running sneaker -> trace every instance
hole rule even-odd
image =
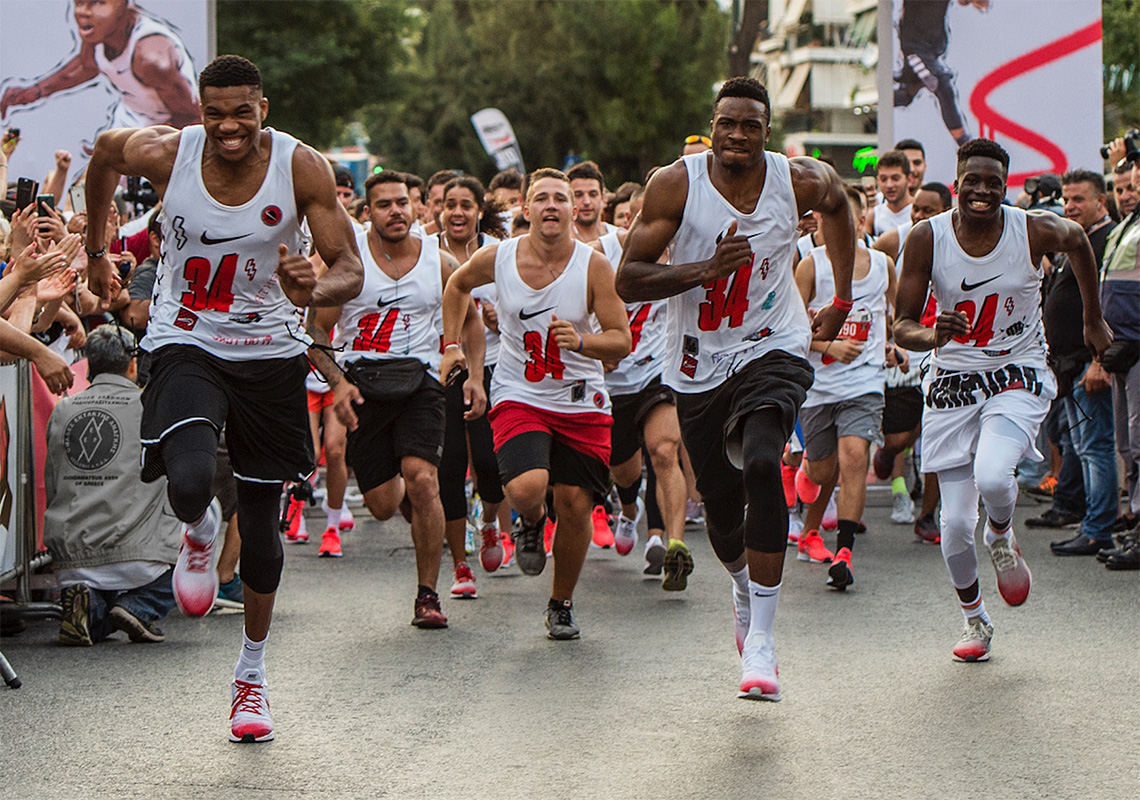
[[[892,511],[890,517],[892,523],[899,525],[909,525],[915,522],[914,510],[915,506],[914,502],[906,492],[892,493]]]
[[[796,483],[796,478],[797,468],[781,461],[781,477],[787,506],[792,506],[797,500],[795,481]]]
[[[1030,494],[1038,496],[1051,498],[1054,494],[1058,482],[1057,478],[1051,475],[1046,475],[1037,486],[1029,487],[1024,491]]]
[[[646,544],[645,551],[645,562],[643,570],[643,574],[653,576],[658,576],[662,574],[666,550],[659,536],[655,535],[650,537]]]
[[[685,524],[703,524],[705,521],[703,504],[689,497],[686,501]]]
[[[687,586],[687,577],[693,572],[694,562],[690,549],[682,540],[672,539],[669,543],[664,559],[664,577],[661,588],[666,591],[684,591]]]
[[[156,626],[139,618],[121,605],[115,605],[109,611],[109,622],[112,629],[126,633],[130,641],[134,643],[158,643],[165,641],[165,634]]]
[[[1029,595],[1032,583],[1032,576],[1021,554],[1011,526],[1007,536],[996,540],[988,547],[991,559],[996,571],[998,591],[1008,605],[1015,606],[1023,604]],[[985,528],[987,532],[993,533],[987,520]]]
[[[844,546],[835,554],[828,572],[829,576],[827,580],[826,585],[839,591],[843,591],[854,582],[853,573],[851,567],[851,551]]]
[[[821,530],[835,530],[838,526],[838,517],[836,497],[837,493],[836,491],[829,499],[821,520]]]
[[[812,481],[801,467],[797,472],[795,476],[795,484],[798,497],[805,505],[809,505],[814,502],[819,495],[820,491],[820,487]]]
[[[493,521],[484,525],[481,530],[481,544],[479,553],[481,565],[484,571],[492,572],[504,565],[504,550],[497,523]]]
[[[303,514],[304,502],[300,500],[290,499],[287,512],[288,526],[286,533],[286,542],[293,544],[306,544],[309,540],[305,519]]]
[[[605,510],[604,506],[599,505],[594,507],[592,514],[593,531],[592,542],[593,546],[599,548],[609,548],[614,546],[615,542],[613,533],[610,527],[610,522],[609,517]]]
[[[830,562],[834,556],[827,548],[817,530],[809,530],[806,535],[802,535],[797,545],[797,560],[815,563],[823,563]]]
[[[738,697],[752,700],[779,701],[781,698],[778,679],[778,666],[773,643],[768,637],[757,632],[749,634],[744,643],[741,655],[742,675]]]
[[[929,513],[917,519],[914,526],[915,541],[928,544],[940,544],[941,539],[939,524],[933,513]]]
[[[636,514],[634,519],[627,518],[623,513],[619,515],[615,529],[613,533],[614,548],[618,554],[624,556],[629,554],[635,547],[638,539],[637,526],[644,513],[644,503],[639,496],[636,500]]]
[[[746,593],[742,598],[734,586],[733,596],[734,632],[738,654],[742,654],[744,643],[748,634],[751,622],[750,598]]]
[[[322,535],[322,541],[317,555],[322,558],[341,558],[343,554],[338,528],[334,527],[328,527]]]
[[[477,599],[475,580],[473,572],[468,564],[464,561],[457,564],[454,570],[454,582],[451,588],[450,593],[453,598],[460,599]]]
[[[208,543],[202,545],[188,536],[188,525],[183,525],[182,546],[171,578],[173,592],[178,606],[186,616],[196,617],[205,616],[213,607],[218,591],[219,581],[214,562],[214,547],[221,516],[220,502],[215,498],[205,512],[204,524],[207,531],[213,529]]]
[[[509,533],[500,533],[500,541],[503,551],[503,560],[499,568],[500,570],[510,567],[514,562],[514,555],[515,549],[514,544]]]
[[[788,511],[789,517],[787,542],[788,546],[794,546],[798,545],[803,529],[803,521],[798,509],[794,507],[789,507]]]
[[[548,520],[544,515],[540,520],[532,525],[527,525],[521,516],[516,520],[512,533],[512,537],[515,547],[515,555],[520,569],[524,574],[533,575],[541,574],[546,565],[546,556],[542,548],[542,531]]]
[[[978,662],[990,660],[990,645],[993,634],[993,627],[983,621],[982,616],[968,618],[959,642],[952,651],[954,660],[961,662]]]
[[[214,604],[216,608],[222,608],[239,610],[244,608],[244,594],[243,585],[239,574],[235,571],[233,579],[226,582],[220,582],[218,593]]]
[[[417,597],[414,606],[414,617],[411,624],[416,627],[423,629],[439,629],[448,627],[448,621],[441,609],[438,594],[432,592]]]
[[[876,478],[880,480],[886,480],[890,475],[893,470],[894,464],[894,459],[887,460],[885,450],[881,447],[875,451],[872,461],[873,469]]]
[[[267,695],[267,684],[263,676],[256,670],[247,670],[240,679],[235,679],[232,684],[231,727],[229,738],[232,742],[250,743],[270,741],[274,738],[274,730]]]
[[[545,614],[545,625],[548,632],[547,638],[554,640],[568,640],[580,638],[580,629],[573,618],[573,605],[570,599],[558,600],[550,599]]]
[[[543,543],[545,555],[549,559],[553,554],[552,550],[557,527],[557,522],[547,518],[544,524],[543,531]]]
[[[90,632],[90,610],[91,602],[90,589],[84,584],[75,584],[61,589],[60,603],[62,610],[58,638],[62,644],[74,646],[93,646],[93,641]]]
[[[338,527],[340,532],[344,532],[353,530],[355,526],[355,521],[352,513],[346,502],[342,502],[341,516]]]

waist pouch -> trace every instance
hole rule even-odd
[[[395,359],[359,359],[348,364],[345,372],[348,379],[356,385],[365,400],[384,402],[390,402],[404,400],[416,393],[427,376],[427,370],[422,362],[413,358],[397,358]]]
[[[1101,364],[1108,372],[1117,374],[1126,373],[1140,360],[1140,340],[1115,340],[1105,351],[1101,359]]]

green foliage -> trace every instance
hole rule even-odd
[[[390,166],[426,176],[440,168],[457,167],[487,179],[496,172],[493,161],[483,151],[468,116],[487,105],[500,108],[513,124],[527,167],[560,166],[569,151],[598,162],[613,188],[626,180],[642,180],[649,167],[670,162],[679,154],[681,140],[688,134],[707,131],[714,83],[725,76],[728,19],[713,0],[660,1],[628,0],[543,2],[539,0],[439,0],[419,3],[421,29],[410,36],[412,59],[394,76],[396,96],[373,104],[363,115],[373,148]]]
[[[1107,140],[1123,134],[1129,128],[1140,126],[1140,3],[1136,0],[1103,0],[1102,10],[1104,82],[1105,124],[1105,136]]]
[[[409,26],[406,3],[387,0],[327,0],[320,2],[289,0],[217,0],[217,53],[238,53],[259,64],[270,109],[268,123],[298,137],[317,148],[327,147],[339,136],[346,122],[355,118],[359,107],[394,97],[394,88],[388,77],[406,53],[400,42]]]

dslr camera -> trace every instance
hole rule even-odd
[[[1140,160],[1140,129],[1132,129],[1124,136],[1125,152],[1124,160],[1129,161],[1135,161]],[[1109,157],[1109,145],[1107,144],[1100,148],[1100,152],[1102,159],[1107,160]]]

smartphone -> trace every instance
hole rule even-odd
[[[18,178],[17,186],[16,203],[17,209],[22,210],[32,204],[38,192],[38,182],[28,178]]]
[[[71,187],[69,193],[73,211],[75,214],[86,213],[85,186],[85,182],[80,182]]]
[[[55,206],[55,200],[54,195],[48,193],[36,195],[36,208],[38,217],[46,217],[50,216],[48,208],[54,210]]]

